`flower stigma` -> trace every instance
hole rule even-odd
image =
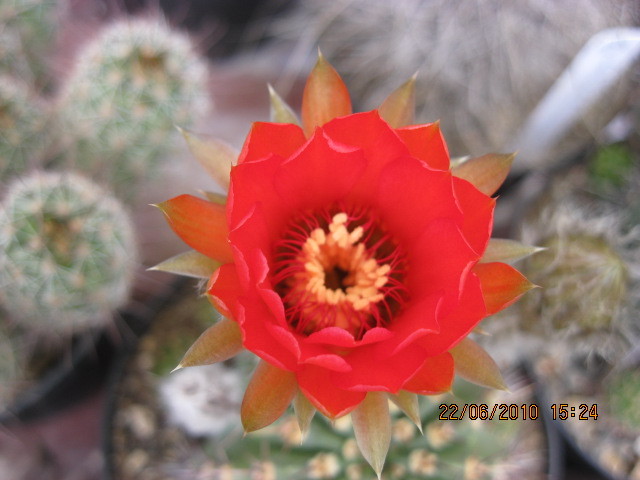
[[[360,338],[370,329],[377,326],[386,326],[405,300],[403,278],[403,258],[399,248],[365,209],[349,214],[342,209],[335,209],[318,216],[308,215],[291,225],[284,238],[277,246],[274,281],[277,291],[283,299],[287,321],[291,327],[299,333],[308,335],[327,327],[338,327],[348,331],[356,338]]]

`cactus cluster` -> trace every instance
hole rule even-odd
[[[132,226],[120,203],[96,185],[74,174],[66,173],[38,173],[17,179],[9,186],[0,209],[0,244],[3,254],[0,258],[0,285],[2,289],[2,303],[13,318],[36,331],[51,333],[68,333],[97,324],[127,300],[135,259],[135,245]]]
[[[206,66],[196,54],[188,37],[172,30],[157,20],[138,19],[117,22],[107,27],[80,52],[73,72],[66,82],[60,103],[61,114],[65,129],[73,135],[65,140],[67,164],[92,176],[98,176],[109,184],[120,196],[131,198],[136,188],[135,182],[149,179],[157,169],[160,159],[166,157],[175,133],[174,125],[189,126],[202,117],[209,105],[206,90]]]

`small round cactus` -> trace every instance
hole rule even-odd
[[[134,235],[128,216],[117,201],[96,185],[75,174],[36,172],[30,176],[18,179],[9,186],[0,209],[0,273],[1,301],[12,318],[34,331],[65,334],[98,324],[108,318],[110,313],[127,300],[132,277],[135,255]]]
[[[46,111],[38,102],[18,81],[14,81],[10,77],[0,76],[0,180],[6,181],[11,177],[25,172],[32,167],[37,166],[50,143],[51,137],[48,132]]]
[[[0,27],[4,27],[3,34],[16,33],[19,37],[23,45],[29,48],[25,50],[21,62],[25,59],[29,62],[31,71],[41,78],[47,68],[43,61],[51,45],[55,27],[55,12],[58,1],[52,0],[0,0]]]
[[[152,176],[161,158],[166,158],[176,131],[174,125],[189,126],[201,118],[208,109],[209,101],[206,89],[207,67],[197,54],[187,36],[170,29],[159,20],[139,19],[120,21],[109,26],[81,51],[72,74],[66,83],[61,101],[61,111],[67,130],[74,137],[66,139],[68,156],[73,167],[108,181],[116,192],[126,198],[131,198],[136,186],[131,183]]]
[[[525,241],[547,249],[527,260],[524,270],[531,281],[544,287],[533,292],[522,303],[521,326],[526,330],[539,335],[546,339],[550,337],[557,341],[572,341],[572,348],[594,353],[614,362],[628,346],[634,318],[633,301],[635,278],[633,262],[637,260],[637,247],[633,247],[633,234],[624,234],[622,217],[611,212],[598,212],[598,207],[593,205],[589,213],[575,201],[565,197],[550,203],[525,225]]]

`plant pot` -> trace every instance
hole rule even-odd
[[[40,368],[41,373],[30,380],[22,382],[0,415],[0,424],[5,426],[39,420],[71,406],[85,398],[104,384],[112,368],[112,364],[116,355],[124,345],[135,343],[135,339],[146,329],[155,312],[163,305],[168,293],[174,290],[178,284],[174,283],[163,287],[156,297],[146,300],[144,307],[125,309],[115,312],[111,324],[107,327],[77,334],[72,338],[48,349],[46,366]]]
[[[636,368],[627,370],[613,367],[602,360],[581,363],[574,359],[571,367],[557,358],[542,357],[532,368],[539,384],[539,398],[551,428],[555,429],[567,446],[568,458],[574,469],[595,480],[634,480],[640,478],[640,424],[637,417],[638,396],[634,393],[632,381],[620,374],[630,375],[640,385],[640,376]],[[617,389],[622,389],[627,396],[620,401],[626,402],[626,408],[616,399]]]

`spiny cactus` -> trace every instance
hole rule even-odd
[[[64,173],[37,173],[17,179],[8,188],[3,202],[0,207],[0,274],[1,300],[12,318],[35,331],[64,334],[94,325],[105,320],[114,309],[120,306],[127,300],[135,258],[135,247],[133,231],[127,215],[119,203],[101,188],[76,174]]]
[[[66,140],[69,162],[76,168],[105,180],[122,196],[130,199],[136,189],[135,180],[148,180],[154,173],[161,158],[166,158],[175,130],[173,125],[188,126],[202,117],[210,104],[206,90],[206,66],[196,53],[188,37],[170,29],[159,20],[149,19],[128,19],[110,25],[81,51],[72,74],[65,86],[61,101],[61,110],[65,125],[73,137]]]
[[[29,93],[22,83],[5,76],[0,76],[0,180],[7,181],[10,177],[24,173],[32,167],[37,166],[50,143],[51,138],[48,126],[47,113],[43,105]]]
[[[31,70],[29,65],[26,60],[23,46],[19,36],[14,30],[2,30],[0,26],[0,75],[5,75],[14,77],[22,82],[29,83],[33,81]]]
[[[424,434],[395,407],[392,420],[392,444],[382,476],[386,479],[455,478],[471,480],[512,478],[533,479],[543,478],[542,438],[540,423],[530,420],[513,421],[495,420],[441,420],[442,404],[459,404],[461,409],[464,402],[489,403],[496,401],[527,401],[523,390],[517,395],[487,398],[480,389],[469,384],[460,383],[454,388],[459,396],[445,395],[425,398],[422,404]],[[282,419],[272,426],[231,443],[225,438],[227,461],[215,469],[222,479],[225,471],[235,475],[229,478],[240,479],[266,478],[312,479],[340,479],[349,480],[372,479],[373,475],[355,443],[349,416],[337,419],[332,426],[324,417],[318,416],[314,419],[303,443],[295,417],[291,415]]]
[[[522,302],[521,327],[542,337],[562,341],[570,341],[573,349],[583,349],[613,361],[620,356],[629,345],[629,337],[634,324],[633,300],[637,273],[634,262],[638,261],[637,246],[633,247],[633,233],[624,233],[621,216],[593,205],[590,212],[570,198],[564,197],[554,199],[525,224],[524,232],[525,242],[530,242],[548,249],[527,260],[523,269],[532,281],[542,286]]]
[[[42,59],[46,59],[47,50],[51,47],[55,24],[55,12],[58,1],[52,0],[0,0],[0,30],[7,34],[16,35],[21,39],[22,45],[29,47],[25,49],[25,58],[29,61],[32,73],[41,78],[47,68]]]

